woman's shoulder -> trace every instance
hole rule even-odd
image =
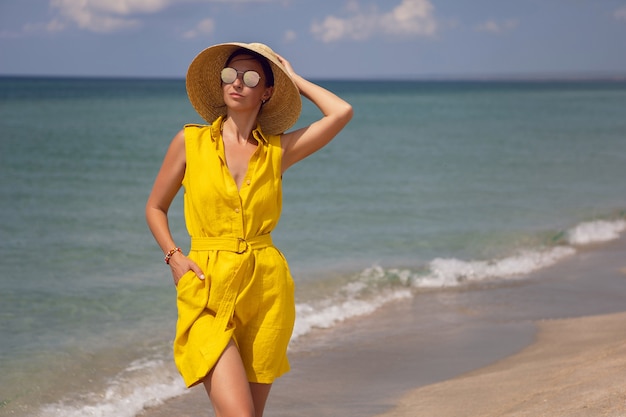
[[[212,126],[212,124],[206,124],[192,123],[191,123],[184,124],[183,128],[204,128]]]
[[[197,131],[208,130],[210,129],[212,125],[210,124],[206,124],[186,123],[188,124],[184,124],[182,131]]]
[[[210,138],[215,137],[216,133],[219,134],[219,127],[215,127],[215,123],[206,125],[204,124],[199,124],[192,123],[184,125],[182,131],[184,135],[186,141],[195,140],[199,140],[205,138],[209,139]],[[217,129],[217,132],[214,131]]]

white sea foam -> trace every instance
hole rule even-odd
[[[562,246],[540,251],[523,251],[513,256],[501,259],[488,261],[466,261],[454,259],[437,258],[430,262],[430,274],[416,281],[416,286],[433,288],[440,287],[453,287],[464,283],[481,281],[486,279],[505,278],[527,274],[552,265],[565,258],[575,253],[575,249],[567,246]]]
[[[39,416],[44,417],[82,417],[86,416],[103,417],[134,417],[147,407],[156,406],[168,399],[182,395],[187,391],[179,375],[160,359],[144,359],[132,363],[122,372],[112,379],[102,392],[93,392],[81,398],[69,399],[53,404],[48,404],[41,408]]]
[[[299,304],[297,307],[297,317],[292,338],[294,340],[303,335],[309,332],[314,328],[330,328],[347,319],[372,313],[379,308],[389,302],[400,299],[410,298],[410,291],[406,289],[401,290],[388,291],[384,294],[373,297],[375,298],[364,300],[352,299],[344,301],[339,304],[317,307],[310,304]]]
[[[404,269],[392,268],[388,269],[375,265],[362,271],[356,280],[343,286],[333,295],[326,299],[313,302],[298,304],[296,308],[296,323],[293,335],[294,340],[316,328],[330,328],[347,319],[370,314],[386,304],[396,300],[410,298],[412,295],[411,288],[437,288],[456,287],[463,284],[491,279],[502,279],[527,274],[552,265],[576,252],[575,248],[568,246],[560,246],[544,250],[524,251],[506,258],[486,261],[467,261],[451,258],[439,258],[432,260],[427,273]]]
[[[567,240],[569,244],[579,246],[610,241],[619,238],[620,234],[626,231],[626,220],[620,220],[611,221],[601,220],[597,220],[579,224],[579,225],[571,229],[567,233]]]
[[[343,286],[337,293],[327,299],[298,305],[294,339],[307,333],[316,328],[329,328],[349,318],[370,314],[389,302],[394,300],[411,297],[410,288],[448,288],[486,280],[506,279],[523,276],[553,265],[577,252],[575,246],[608,241],[618,238],[622,232],[626,231],[626,220],[608,221],[598,220],[579,224],[566,232],[566,245],[553,247],[523,250],[505,258],[486,260],[464,260],[453,258],[436,258],[429,262],[427,273],[404,269],[392,268],[386,269],[378,265],[365,269],[356,280]]]
[[[316,328],[330,328],[350,318],[371,314],[382,306],[392,301],[411,297],[411,292],[407,287],[393,288],[382,288],[388,275],[382,267],[374,266],[363,271],[356,281],[348,283],[342,287],[333,295],[325,299],[314,302],[297,304],[296,309],[296,321],[292,337],[292,341]]]

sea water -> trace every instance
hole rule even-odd
[[[374,313],[381,305],[422,292],[484,282],[495,283],[516,279],[575,255],[584,247],[619,237],[626,229],[626,81],[320,81],[354,105],[355,117],[334,142],[284,174],[284,214],[273,237],[288,259],[297,285],[297,318],[294,340],[318,327],[330,327],[350,317]],[[170,274],[144,222],[144,204],[171,138],[186,123],[202,121],[189,105],[182,80],[0,78],[0,415],[47,416],[135,416],[141,409],[186,392],[172,364],[171,345],[176,317],[175,293]],[[171,209],[171,227],[180,246],[188,248],[179,194]],[[306,101],[297,128],[319,118],[319,112]]]

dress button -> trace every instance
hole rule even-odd
[[[234,212],[235,210],[235,213],[239,213],[240,211],[240,209],[239,208],[235,208]]]
[[[251,183],[250,179],[249,181],[248,179],[246,182],[247,185],[250,185]]]

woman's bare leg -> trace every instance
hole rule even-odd
[[[262,417],[267,399],[269,395],[272,384],[249,383],[255,410],[255,417]]]
[[[251,391],[239,352],[234,342],[231,340],[213,369],[207,376],[204,381],[205,388],[209,396],[217,417],[254,417],[255,413],[254,404]]]
[[[233,416],[240,417],[262,417],[266,402],[272,385],[268,384],[249,383],[245,371],[240,355],[235,343],[231,340],[213,369],[205,379],[204,384],[215,411],[216,417],[229,417]]]

